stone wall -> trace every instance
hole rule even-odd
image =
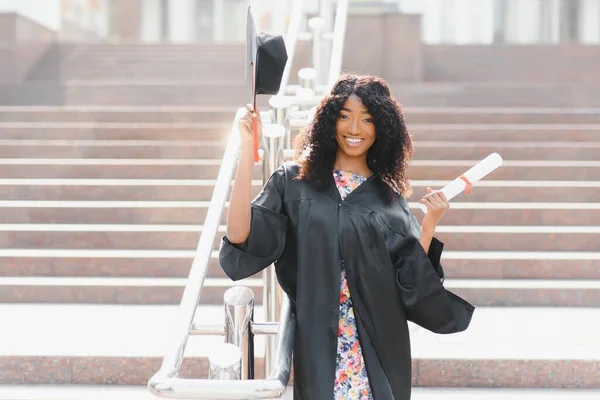
[[[55,32],[44,27],[16,13],[2,13],[0,16],[0,58],[2,61],[0,64],[0,83],[19,83],[25,78],[30,70],[45,53],[52,44],[56,36]]]
[[[378,75],[392,82],[499,82],[592,84],[600,84],[600,45],[583,45],[574,43],[539,45],[424,45],[421,40],[421,23],[419,15],[388,14],[356,15],[349,16],[345,46],[343,67],[345,71]]]

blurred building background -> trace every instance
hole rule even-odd
[[[252,4],[260,30],[283,31],[291,9],[292,0],[130,0],[126,1],[112,0],[5,0],[0,3],[0,12],[15,12],[60,33],[58,39],[68,41],[86,38],[90,40],[157,42],[232,42],[243,40],[246,6]],[[350,0],[351,12],[367,13],[396,12],[412,13],[423,15],[422,34],[425,43],[481,44],[502,43],[554,43],[563,42],[600,43],[600,0]],[[306,0],[306,12],[317,13],[319,9],[319,0]]]

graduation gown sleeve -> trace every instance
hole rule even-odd
[[[248,277],[259,272],[280,258],[285,246],[287,219],[283,211],[283,196],[285,185],[285,169],[281,167],[273,173],[257,197],[251,203],[251,226],[250,235],[244,243],[238,244],[231,243],[225,235],[222,239],[220,245],[219,258],[220,264],[228,276],[234,281]]]
[[[470,323],[474,309],[472,305],[443,287],[444,273],[440,261],[443,248],[443,243],[433,237],[428,253],[425,252],[419,241],[421,229],[416,217],[411,212],[410,217],[410,229],[408,229],[407,244],[396,259],[394,266],[396,273],[396,281],[402,303],[407,314],[407,319],[424,328],[436,333],[454,333],[466,330]]]

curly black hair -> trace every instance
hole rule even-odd
[[[412,192],[407,174],[408,163],[412,157],[413,147],[412,139],[405,124],[403,113],[400,105],[391,94],[389,87],[383,79],[372,76],[361,76],[349,74],[340,77],[329,94],[325,96],[316,110],[315,116],[305,132],[299,134],[295,141],[296,145],[296,159],[301,167],[296,179],[308,182],[318,189],[323,189],[330,182],[338,145],[336,139],[336,122],[347,98],[354,94],[360,99],[373,118],[376,134],[375,141],[367,152],[367,162],[370,169],[379,176],[378,183],[388,201],[393,201],[399,195],[408,198]]]

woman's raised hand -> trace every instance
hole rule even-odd
[[[245,148],[253,149],[253,118],[256,117],[258,125],[258,136],[259,144],[262,134],[262,125],[258,108],[257,107],[256,112],[251,104],[246,104],[246,111],[240,119],[238,123],[240,135],[240,145]]]

